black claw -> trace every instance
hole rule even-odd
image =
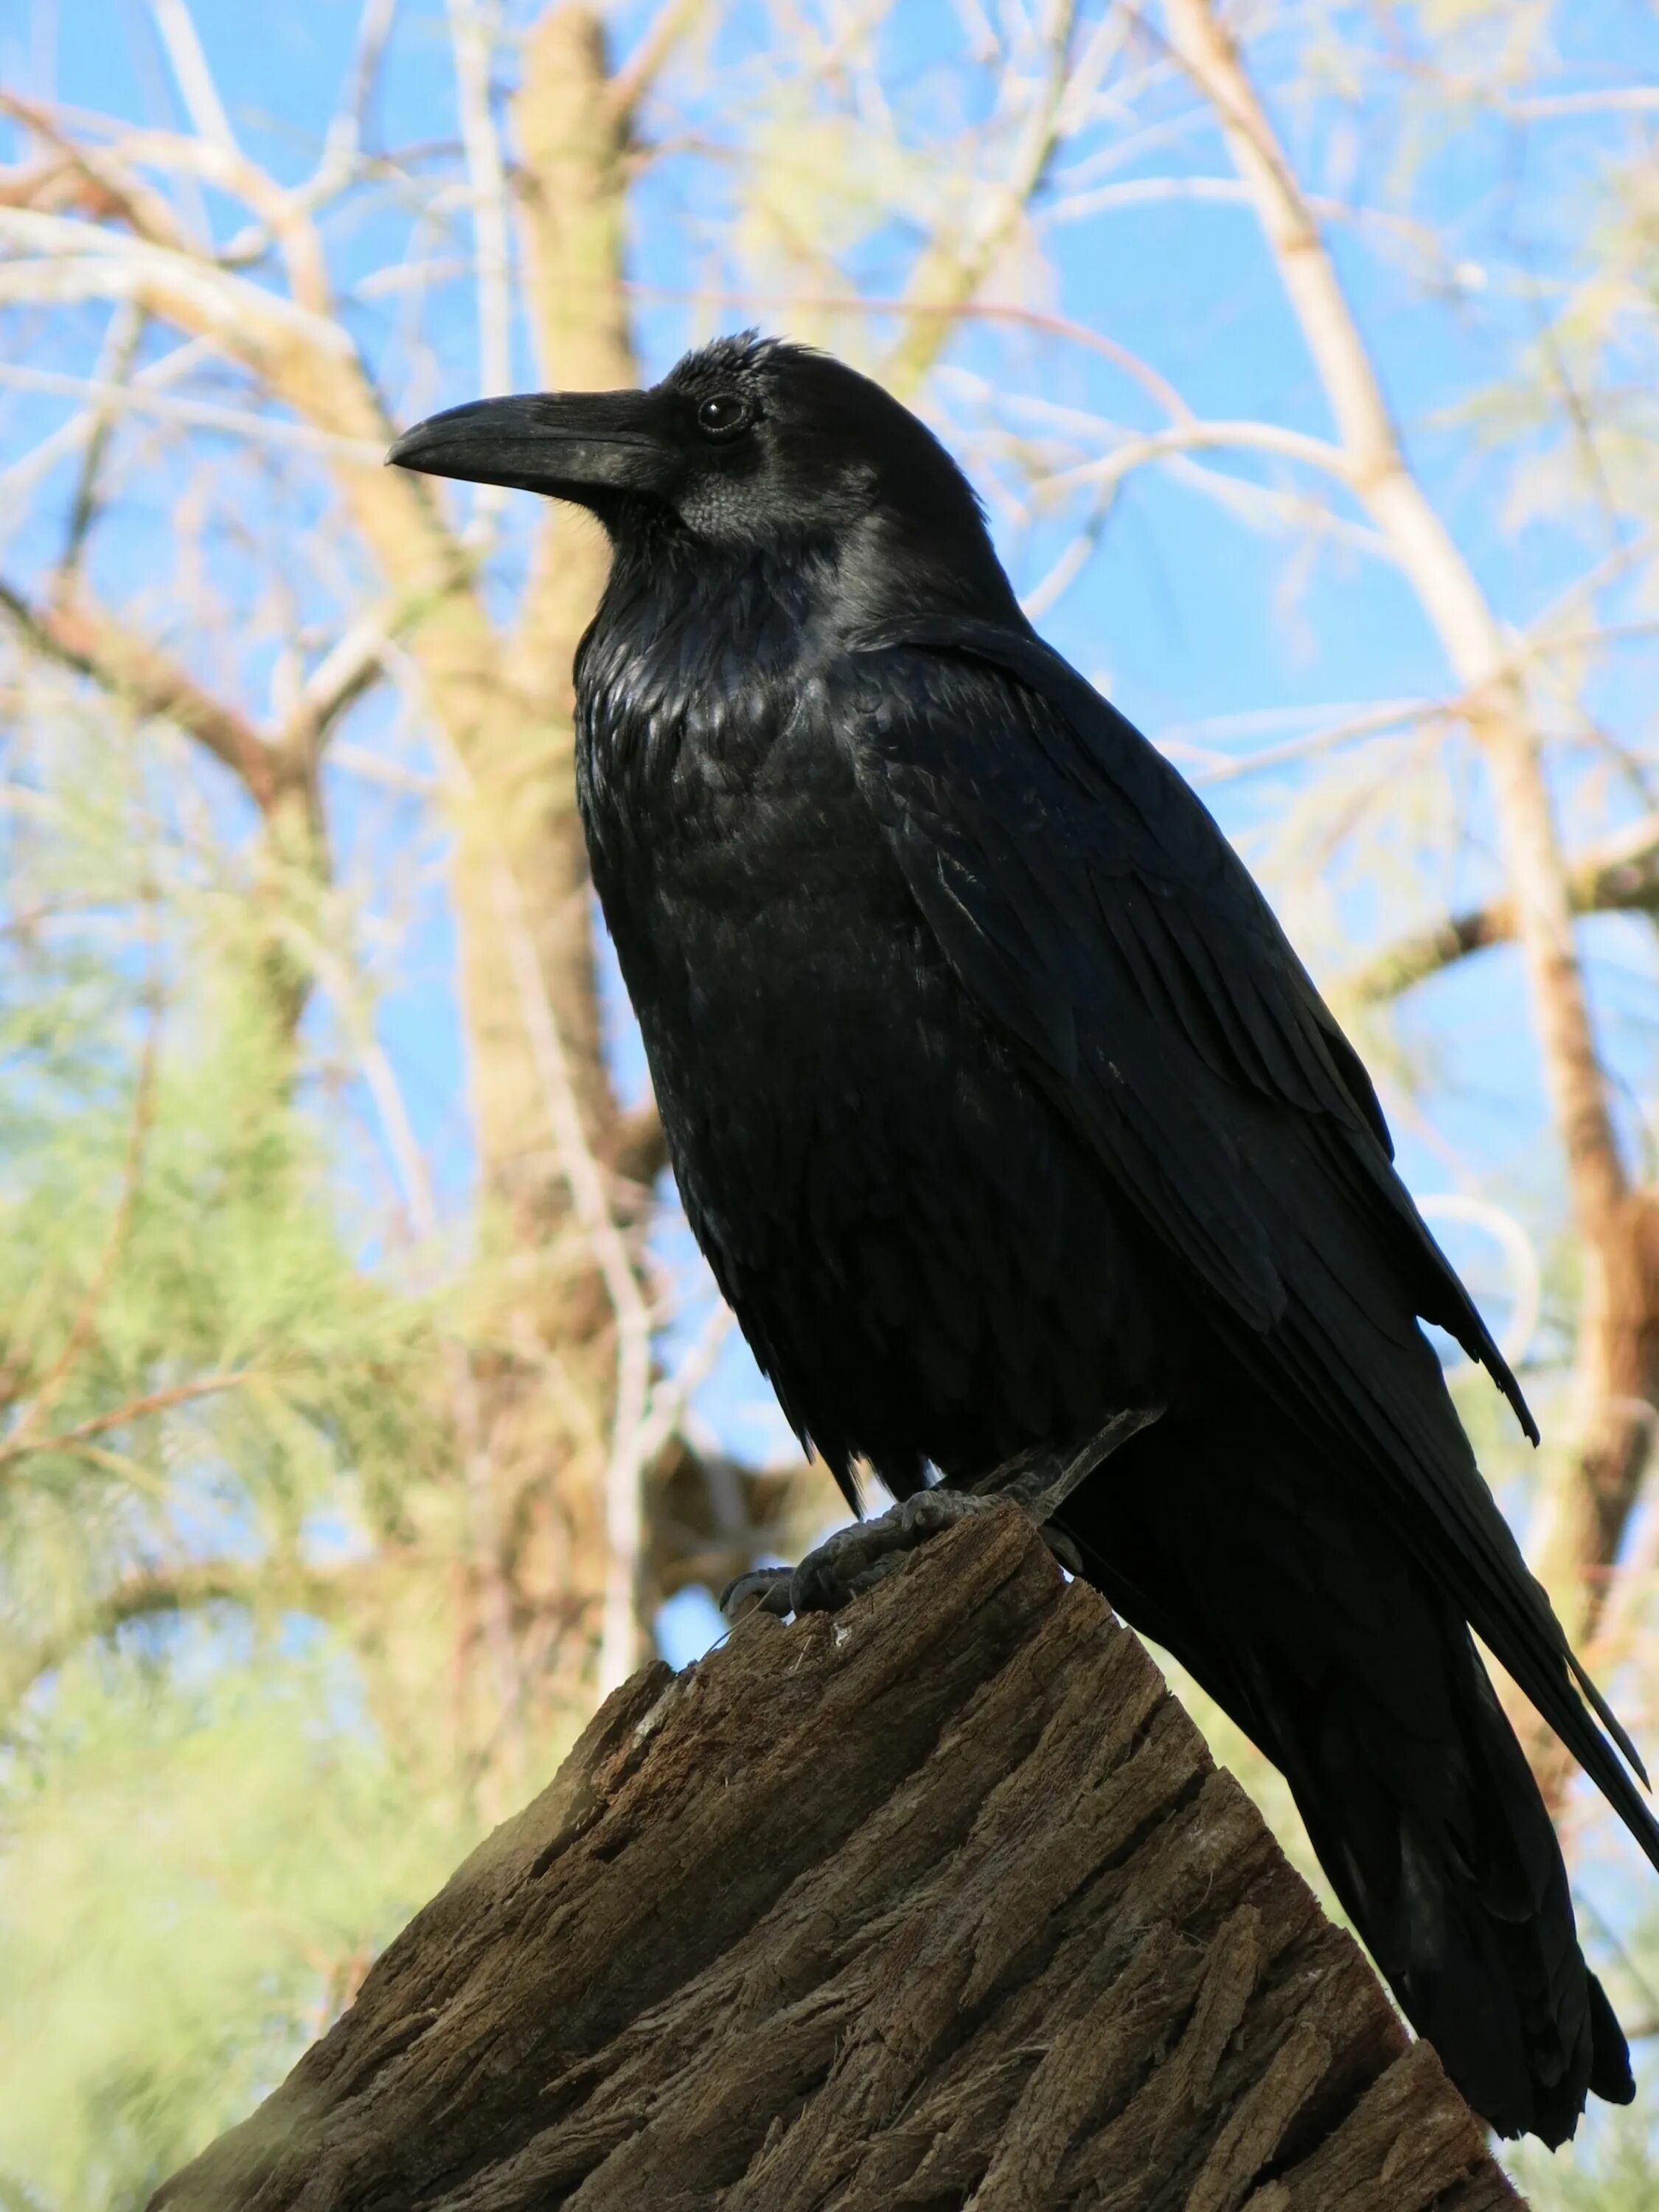
[[[763,1611],[782,1619],[792,1610],[792,1588],[795,1573],[786,1566],[755,1570],[732,1579],[720,1598],[720,1611],[728,1620],[736,1621],[751,1612]]]

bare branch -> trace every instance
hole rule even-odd
[[[234,136],[221,100],[185,0],[152,0],[152,10],[177,83],[195,129],[208,141],[231,153],[237,151]]]
[[[478,0],[447,0],[459,113],[468,172],[468,193],[474,231],[477,307],[479,392],[485,398],[507,392],[512,384],[508,224],[506,170],[489,99],[490,44]],[[508,495],[501,487],[479,486],[473,494],[473,526],[488,534],[492,518],[499,514]]]
[[[1127,441],[1101,459],[1041,479],[1041,489],[1057,495],[1084,487],[1103,488],[1115,484],[1134,470],[1174,453],[1220,448],[1259,451],[1315,467],[1345,486],[1352,487],[1352,476],[1347,456],[1340,447],[1280,425],[1257,421],[1218,421],[1188,418],[1140,438]]]
[[[1454,720],[1455,708],[1443,702],[1409,699],[1379,702],[1376,706],[1344,715],[1341,720],[1242,757],[1231,757],[1201,750],[1188,742],[1179,730],[1163,733],[1159,746],[1172,757],[1197,762],[1191,779],[1201,787],[1213,787],[1306,760],[1363,738]],[[1242,724],[1249,718],[1222,718]]]
[[[27,641],[43,655],[94,681],[143,714],[169,720],[192,738],[238,776],[262,812],[270,813],[285,786],[282,757],[276,750],[237,709],[214,697],[182,666],[83,592],[59,605],[34,606],[9,585],[0,582],[0,604]]]
[[[364,0],[354,53],[349,91],[343,112],[330,131],[330,156],[337,159],[364,144],[367,117],[379,82],[381,65],[396,15],[397,0]]]
[[[127,1401],[63,1432],[41,1437],[21,1436],[0,1446],[0,1468],[6,1468],[27,1457],[74,1451],[77,1446],[131,1424],[182,1405],[244,1388],[258,1379],[251,1370],[215,1375],[153,1392]]]
[[[1507,639],[1467,562],[1407,465],[1371,360],[1317,226],[1231,40],[1208,0],[1168,0],[1175,52],[1212,103],[1237,168],[1248,187],[1337,423],[1352,482],[1412,582],[1470,700],[1470,724],[1491,765],[1504,853],[1544,1048],[1546,1072],[1583,1226],[1593,1234],[1620,1201],[1626,1188],[1591,1031],[1550,795]]]
[[[107,452],[112,425],[112,410],[106,404],[93,411],[64,548],[58,567],[58,589],[60,592],[77,571],[97,512],[99,482]],[[145,323],[141,312],[125,303],[113,313],[94,374],[94,382],[118,388],[125,385],[143,341]]]
[[[1504,899],[1468,910],[1400,940],[1342,979],[1335,988],[1346,997],[1362,1004],[1390,1000],[1473,953],[1515,939],[1518,932],[1513,902]],[[1650,814],[1591,848],[1569,865],[1568,886],[1575,913],[1642,912],[1659,918],[1659,814]]]
[[[9,1658],[0,1646],[0,1685],[9,1703],[90,1641],[112,1635],[136,1621],[182,1616],[215,1605],[234,1604],[257,1611],[304,1612],[321,1620],[337,1619],[352,1600],[386,1579],[388,1562],[385,1554],[320,1568],[290,1558],[258,1561],[211,1560],[141,1570],[124,1577],[93,1600],[64,1627]]]
[[[39,183],[31,190],[27,174],[14,179],[9,189],[0,192],[0,204],[51,214],[71,206],[93,220],[125,222],[137,236],[165,247],[187,252],[192,250],[166,199],[106,151],[78,143],[64,131],[49,110],[0,88],[0,112],[10,115],[54,149],[62,159],[34,173]]]
[[[282,748],[315,744],[325,735],[333,723],[384,676],[386,649],[415,611],[405,605],[372,610],[346,629],[307,676],[294,714],[277,743]]]
[[[611,93],[613,109],[619,121],[627,125],[648,95],[677,46],[687,36],[708,4],[708,0],[661,0],[657,11],[624,64],[618,68],[612,77]]]
[[[428,481],[381,465],[393,431],[348,333],[330,317],[201,261],[72,221],[0,208],[0,238],[44,258],[0,262],[0,298],[130,299],[243,362],[313,428],[344,442],[332,455],[337,480],[354,518],[394,588],[408,602],[417,632],[416,648],[454,742],[464,753],[473,744],[484,705],[498,687],[497,651],[492,626],[471,589],[471,563],[452,534]]]
[[[1645,112],[1659,111],[1659,87],[1636,85],[1505,100],[1503,112],[1519,119],[1530,120],[1603,112]]]
[[[631,1255],[611,1209],[601,1169],[588,1143],[577,1097],[517,884],[505,863],[498,863],[493,875],[499,915],[547,1106],[548,1116],[572,1203],[603,1277],[617,1324],[617,1399],[605,1481],[607,1561],[599,1668],[599,1693],[607,1694],[626,1679],[637,1661],[639,1581],[643,1552],[642,1449],[649,1401],[652,1322]]]
[[[127,415],[149,416],[164,422],[230,434],[255,444],[268,444],[314,454],[325,460],[343,459],[367,465],[384,450],[368,441],[342,439],[279,417],[145,389],[140,383],[116,383],[95,374],[88,377],[17,363],[0,362],[0,386],[67,396],[88,403],[85,419],[59,452],[93,434],[98,425]],[[129,299],[122,299],[121,313],[137,313]]]
[[[1076,22],[1075,0],[1048,0],[1041,31],[1046,68],[1040,90],[1018,129],[1005,177],[982,194],[964,236],[935,238],[920,256],[907,289],[908,326],[888,355],[882,371],[884,380],[902,398],[915,392],[950,337],[952,315],[972,300],[1042,183],[1060,140],[1070,76],[1071,46]]]

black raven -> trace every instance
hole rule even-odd
[[[874,383],[819,352],[746,334],[695,351],[651,391],[495,398],[441,413],[401,438],[390,458],[412,470],[538,491],[589,508],[612,541],[612,574],[576,659],[579,791],[594,878],[641,1025],[676,1176],[692,1228],[786,1412],[856,1504],[855,1461],[914,1502],[935,1471],[940,1504],[1002,1468],[1116,1449],[1061,1504],[1055,1525],[1115,1607],[1175,1654],[1286,1775],[1327,1874],[1401,2002],[1472,2104],[1504,2134],[1570,2136],[1589,2091],[1618,2102],[1633,2094],[1624,2034],[1578,1947],[1564,1867],[1547,1813],[1472,1640],[1484,1638],[1659,1864],[1659,1831],[1621,1759],[1640,1762],[1574,1655],[1480,1474],[1419,1317],[1450,1331],[1537,1434],[1514,1376],[1400,1180],[1373,1086],[1246,870],[1180,775],[1030,627],[1001,569],[971,486],[926,426]]]

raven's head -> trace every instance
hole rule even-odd
[[[388,456],[397,465],[432,474],[534,490],[588,507],[619,544],[666,526],[709,547],[760,548],[862,538],[870,526],[924,555],[937,550],[958,574],[989,563],[987,577],[1005,590],[973,489],[931,430],[879,386],[824,353],[748,333],[720,339],[684,357],[659,384],[646,391],[514,396],[477,402],[436,415],[404,434]]]

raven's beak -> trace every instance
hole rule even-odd
[[[586,504],[618,492],[665,491],[675,462],[672,447],[655,429],[653,394],[629,391],[605,393],[528,394],[479,400],[436,414],[405,432],[388,451],[387,463],[436,476],[536,491]]]

